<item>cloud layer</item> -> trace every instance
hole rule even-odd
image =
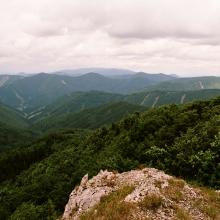
[[[109,1],[97,0],[40,0],[36,1],[24,0],[0,0],[1,5],[0,10],[0,72],[16,72],[23,71],[27,72],[50,71],[61,69],[85,67],[115,67],[152,72],[176,73],[184,75],[220,74],[220,0],[186,0],[182,1],[170,0],[113,0]]]

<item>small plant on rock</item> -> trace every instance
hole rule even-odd
[[[160,195],[153,194],[151,195],[147,195],[143,200],[138,203],[139,207],[143,210],[152,210],[156,211],[163,203],[163,201],[162,197],[158,196]]]

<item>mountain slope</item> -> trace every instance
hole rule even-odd
[[[110,103],[93,108],[89,108],[78,112],[76,113],[69,113],[52,116],[38,122],[38,123],[34,124],[34,128],[38,130],[40,130],[44,132],[46,131],[57,130],[64,128],[77,128],[92,129],[100,127],[118,121],[129,114],[134,112],[137,111],[142,111],[145,109],[144,107],[131,104],[124,102],[119,102],[115,103]]]
[[[24,76],[16,75],[0,75],[0,87],[6,86],[14,82],[19,79],[22,79],[23,77]]]
[[[34,134],[29,129],[28,131],[29,123],[24,117],[22,113],[0,103],[0,151],[1,151],[10,147],[14,147],[18,145],[26,143],[34,139]]]
[[[166,104],[182,104],[196,100],[206,100],[220,95],[220,90],[198,90],[194,91],[153,91],[136,93],[129,95],[124,95],[113,93],[109,93],[97,91],[83,92],[75,92],[57,99],[56,101],[49,105],[32,112],[28,115],[28,119],[32,122],[36,122],[39,120],[45,119],[48,117],[58,117],[63,114],[72,113],[78,112],[82,110],[95,107],[109,103],[116,102],[127,102],[132,104],[137,105],[148,107],[157,107]]]
[[[35,139],[37,135],[31,131],[27,129],[23,128],[14,127],[4,123],[0,122],[0,152],[9,148],[13,148],[17,146],[26,145],[26,144],[31,142]]]
[[[48,117],[58,117],[64,114],[78,112],[83,110],[86,109],[109,103],[121,101],[123,99],[123,95],[110,93],[95,91],[91,91],[89,92],[75,92],[57,99],[56,101],[46,107],[33,112],[28,116],[29,119],[34,122],[40,119],[42,119]]]
[[[220,77],[210,76],[206,76],[208,77],[201,77],[183,78],[177,78],[166,82],[162,82],[157,85],[149,87],[148,90],[161,90],[176,91],[193,90],[212,89],[220,89]]]
[[[105,76],[116,76],[131,75],[136,73],[136,72],[129,70],[125,69],[109,68],[79,68],[81,69],[65,70],[61,70],[53,73],[55,74],[70,75],[72,76],[83,75],[87,73],[93,72],[98,73]]]
[[[90,178],[96,174],[102,169],[115,170],[122,172],[137,168],[141,166],[154,167],[165,171],[170,174],[194,181],[196,183],[219,189],[220,169],[219,165],[220,161],[220,98],[208,101],[196,102],[179,106],[173,105],[156,108],[147,111],[143,113],[136,113],[121,121],[113,124],[108,128],[102,128],[90,133],[87,137],[83,136],[77,138],[69,133],[64,134],[60,133],[46,137],[40,152],[46,152],[46,157],[32,164],[22,172],[10,175],[6,182],[0,184],[0,219],[28,219],[28,216],[32,216],[32,219],[42,220],[48,218],[55,219],[63,213],[64,205],[67,203],[68,197],[74,186],[80,183],[81,178],[88,172]],[[19,168],[24,162],[24,158],[29,158],[29,154],[37,156],[38,154],[31,150],[33,147],[31,144],[23,154],[22,160],[17,160],[16,155],[9,160]],[[0,175],[6,171],[9,165],[7,161],[0,166]],[[3,156],[8,158],[11,154],[10,150]],[[175,193],[173,198],[176,199],[179,194]],[[35,146],[39,146],[36,142]],[[220,201],[215,197],[216,201]]]
[[[190,102],[197,100],[207,100],[215,97],[220,96],[220,90],[214,89],[206,90],[205,88],[204,90],[186,91],[153,91],[137,93],[125,96],[123,100],[130,103],[135,103],[133,104],[149,107],[158,107],[162,105],[171,104],[182,104]]]
[[[55,100],[56,98],[72,91],[72,85],[68,85],[70,84],[66,82],[69,82],[71,83],[72,77],[51,75],[42,73],[43,74],[39,74],[22,78],[22,79],[15,81],[14,83],[4,87],[0,88],[0,98],[2,102],[7,104],[15,108],[19,109],[23,111],[28,111],[34,108],[45,105]]]
[[[3,123],[7,124],[14,127],[20,128],[24,128],[28,127],[28,122],[24,117],[23,113],[13,109],[8,106],[4,105],[5,104],[0,103],[0,122]]]
[[[159,75],[147,74],[143,73],[134,75],[131,77],[119,79],[117,78],[111,78],[95,73],[90,73],[83,75],[75,77],[60,75],[40,73],[35,75],[22,78],[14,82],[4,86],[0,87],[0,100],[4,103],[13,107],[21,110],[27,113],[29,113],[35,109],[42,107],[56,100],[57,98],[75,91],[89,91],[94,90],[117,93],[130,93],[139,91],[145,88],[150,85],[166,80],[173,79],[174,77],[166,75]]]
[[[137,74],[121,77],[108,77],[95,73],[90,73],[83,75],[74,77],[62,75],[48,74],[41,73],[39,74],[27,77],[22,77],[7,84],[4,83],[4,79],[2,79],[2,85],[0,88],[0,100],[8,105],[25,112],[29,114],[37,109],[40,109],[53,102],[60,97],[70,94],[73,92],[80,91],[84,92],[94,90],[115,93],[129,94],[142,91],[147,89],[147,91],[180,91],[212,89],[220,89],[220,77],[205,77],[183,78],[177,78],[167,75],[161,74],[157,74],[135,73]],[[152,106],[154,102],[150,104]]]

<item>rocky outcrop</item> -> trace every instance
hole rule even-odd
[[[81,218],[81,216],[90,211],[91,217],[86,219],[109,219],[103,213],[99,215],[99,205],[102,198],[110,195],[115,192],[120,191],[123,187],[128,186],[133,187],[131,192],[130,192],[120,201],[115,200],[119,203],[118,204],[122,203],[126,206],[131,203],[133,208],[129,208],[125,219],[168,219],[215,219],[219,218],[218,206],[217,202],[213,202],[213,196],[220,200],[220,195],[214,191],[211,192],[192,187],[182,180],[180,180],[168,175],[161,171],[151,168],[143,168],[145,169],[126,172],[120,174],[106,171],[102,171],[96,176],[89,180],[87,175],[84,176],[79,186],[74,189],[65,208],[65,211],[62,218],[64,220],[76,220]]]

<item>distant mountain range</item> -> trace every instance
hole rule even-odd
[[[116,77],[112,75],[107,77],[100,74],[92,72],[78,76],[74,76],[58,74],[51,74],[41,73],[29,76],[11,75],[0,75],[0,121],[2,129],[6,126],[8,130],[18,129],[23,132],[28,129],[39,132],[64,128],[94,128],[108,124],[118,120],[128,114],[137,111],[143,111],[144,109],[157,107],[167,104],[182,104],[198,100],[206,100],[220,95],[220,77],[205,77],[183,78],[162,74],[149,74],[141,72],[137,73],[130,73],[126,75],[120,74]],[[111,71],[107,69],[104,71]]]
[[[220,77],[212,76],[205,76],[203,77],[182,78],[176,78],[169,81],[163,82],[158,83],[157,85],[150,86],[146,89],[149,90],[158,90],[175,91],[194,90],[213,89],[220,89]]]
[[[6,86],[10,84],[19,79],[21,79],[24,77],[20,75],[0,75],[0,87]]]
[[[219,121],[220,113],[220,97],[207,101],[200,101],[220,96],[220,77],[209,77],[179,78],[170,75],[122,72],[116,76],[111,72],[102,74],[94,72],[83,74],[49,74],[43,73],[31,75],[0,75],[0,82],[0,215],[0,219],[51,219],[56,219],[60,217],[72,188],[80,183],[81,178],[86,174],[93,176],[101,169],[115,170],[114,174],[146,166],[159,168],[178,177],[183,177],[188,181],[202,185],[219,189],[219,158],[220,125]],[[183,189],[185,182],[175,179],[176,183],[168,181],[172,191],[168,190],[169,203],[180,198],[183,203],[185,198],[178,194],[180,188]],[[220,206],[216,199],[217,193],[213,194],[207,201],[210,217],[219,215]],[[150,206],[155,214],[155,206],[165,208],[163,201],[159,203],[154,199],[149,199],[152,203]],[[149,202],[148,197],[140,208],[148,212]],[[172,213],[179,212],[185,219],[185,212],[180,212],[174,206]],[[210,218],[206,209],[204,213],[205,219]],[[158,190],[161,190],[161,184],[157,183]],[[211,196],[210,188],[207,192],[207,196]],[[115,181],[106,184],[114,185]],[[81,182],[85,184],[87,177]],[[198,197],[198,204],[202,200]]]
[[[0,101],[12,107],[28,113],[28,112],[32,111],[37,108],[51,103],[58,98],[64,95],[69,94],[75,91],[88,91],[95,90],[116,93],[120,93],[124,94],[136,92],[140,91],[152,85],[168,80],[174,79],[174,77],[172,76],[161,74],[151,74],[139,73],[129,76],[118,78],[114,78],[106,77],[97,73],[89,73],[79,76],[72,76],[49,74],[42,73],[31,76],[25,77],[18,77],[17,79],[10,83],[5,82],[0,88]],[[12,78],[10,75],[8,80]]]
[[[132,94],[128,95],[116,94],[96,91],[84,92],[75,92],[69,95],[64,96],[58,99],[51,104],[45,107],[33,112],[28,115],[28,120],[33,123],[43,120],[48,120],[56,119],[65,115],[71,114],[83,111],[89,109],[99,107],[104,105],[113,103],[124,102],[132,104],[136,106],[143,106],[145,109],[150,108],[158,107],[162,105],[169,104],[182,104],[190,102],[197,100],[206,100],[220,95],[220,90],[198,90],[196,91],[153,91],[137,93]]]
[[[132,75],[136,74],[136,72],[131,70],[126,69],[108,68],[81,68],[77,69],[72,69],[62,70],[54,72],[51,73],[54,74],[67,75],[74,76],[78,76],[86,74],[92,72],[98,73],[105,76],[117,76],[115,77],[121,76]]]
[[[182,104],[194,101],[195,100],[206,100],[220,95],[220,90],[207,90],[188,91],[150,91],[125,95],[102,92],[98,91],[80,92],[76,92],[63,96],[47,106],[39,108],[29,114],[13,109],[2,104],[0,106],[0,111],[1,117],[0,122],[16,128],[22,129],[30,128],[35,131],[43,131],[70,128],[94,128],[108,124],[118,120],[128,114],[137,111],[141,111],[167,104]]]

